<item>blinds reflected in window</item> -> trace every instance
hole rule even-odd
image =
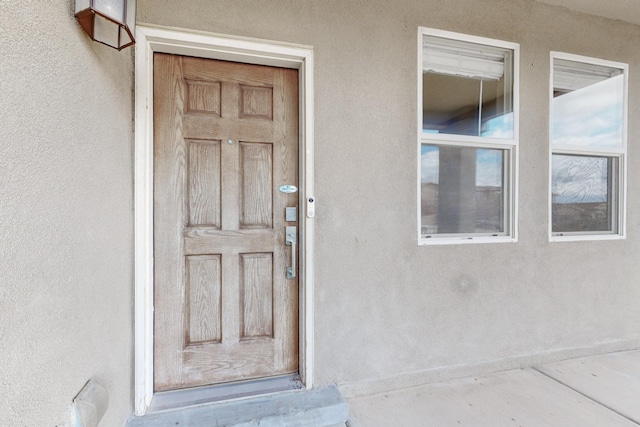
[[[443,39],[436,37],[426,37],[423,50],[423,132],[504,138],[513,138],[513,50]]]

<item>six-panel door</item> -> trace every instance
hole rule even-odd
[[[285,207],[297,207],[298,194],[278,191],[280,186],[298,183],[298,84],[295,70],[161,54],[154,54],[154,390],[161,391],[292,373],[298,370],[298,279],[286,279],[286,268],[291,265],[291,246],[285,246],[285,227],[298,225],[285,219]]]

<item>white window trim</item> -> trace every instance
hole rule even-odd
[[[518,241],[518,206],[519,170],[519,95],[520,45],[516,43],[423,27],[418,27],[418,58],[417,119],[417,213],[416,211],[418,246],[488,243],[512,243]],[[513,51],[513,139],[503,139],[461,135],[435,134],[429,134],[422,131],[423,86],[422,82],[423,66],[423,42],[424,36],[431,36],[509,49]],[[510,204],[508,226],[509,230],[503,235],[496,236],[464,235],[448,237],[426,238],[422,237],[421,219],[421,148],[423,143],[457,145],[504,149],[509,155],[509,168],[508,173],[511,179],[508,185]]]
[[[154,395],[153,384],[153,108],[153,52],[159,52],[299,69],[300,200],[301,256],[300,269],[299,336],[299,367],[301,379],[307,388],[313,387],[314,369],[314,290],[313,273],[314,229],[313,214],[307,201],[314,195],[314,120],[313,47],[206,33],[138,25],[136,31],[135,62],[135,239],[135,398],[134,406],[135,415],[141,416],[145,414]]]
[[[626,240],[627,206],[627,177],[628,171],[627,162],[628,132],[628,82],[629,64],[562,52],[550,51],[549,97],[549,118],[548,122],[549,130],[548,182],[549,186],[548,197],[548,233],[550,242],[602,241],[613,240]],[[554,76],[554,59],[573,61],[613,68],[623,69],[624,78],[623,121],[623,143],[622,148],[612,149],[593,147],[588,147],[584,150],[578,149],[574,146],[552,146],[553,130],[553,106]],[[591,156],[613,157],[619,159],[617,198],[617,233],[602,232],[568,233],[562,235],[554,234],[552,230],[552,156],[554,154],[569,154]]]

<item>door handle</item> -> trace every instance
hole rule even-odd
[[[286,226],[285,231],[286,236],[285,238],[285,242],[287,246],[291,245],[291,266],[286,268],[286,275],[287,279],[294,279],[296,276],[296,256],[297,234],[297,230],[295,226]]]

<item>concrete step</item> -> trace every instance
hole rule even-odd
[[[247,427],[259,426],[264,427],[333,427],[345,425],[348,417],[348,405],[339,390],[334,386],[305,390],[291,391],[268,395],[263,395],[239,400],[201,405],[148,414],[142,417],[132,417],[126,422],[126,427]]]

